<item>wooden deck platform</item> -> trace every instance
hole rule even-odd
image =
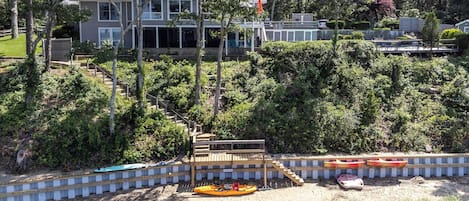
[[[265,162],[264,161],[269,163],[273,160],[272,159],[270,155],[265,155],[261,153],[211,153],[207,155],[209,156],[202,156],[192,157],[190,161],[194,163],[198,166],[209,165],[221,165],[242,164],[262,164]]]

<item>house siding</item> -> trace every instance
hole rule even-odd
[[[92,14],[87,22],[81,22],[81,41],[90,41],[95,42],[98,46],[99,40],[99,32],[98,28],[113,27],[119,28],[120,26],[119,21],[98,21],[98,5],[97,1],[94,2],[80,2],[80,7],[83,8],[90,9]],[[122,16],[124,24],[130,23],[131,15],[131,2],[123,2],[122,7]],[[126,33],[124,40],[124,47],[128,48],[132,47],[132,30]]]
[[[457,28],[464,32],[465,27],[468,27],[469,27],[469,22],[469,21],[467,22],[465,22],[461,24],[457,25]],[[469,28],[468,28],[466,28],[466,30],[469,31],[469,30],[468,30]]]

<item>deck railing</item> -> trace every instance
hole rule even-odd
[[[301,29],[318,29],[319,25],[318,21],[268,21],[264,22],[266,30],[267,29],[296,29],[294,28]]]
[[[219,140],[215,141],[199,141],[195,143],[194,142],[194,146],[209,145],[210,147],[209,152],[212,153],[226,153],[230,154],[239,153],[265,153],[265,140]]]

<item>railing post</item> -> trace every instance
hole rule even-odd
[[[94,76],[97,77],[97,66],[98,65],[94,64]]]
[[[102,78],[104,84],[105,81],[105,76],[104,72],[100,71],[102,72]],[[114,83],[113,79],[111,77],[111,81]]]
[[[155,104],[157,109],[159,109],[159,95],[157,95],[155,99]]]
[[[128,99],[129,95],[129,87],[130,86],[126,85],[126,96]]]

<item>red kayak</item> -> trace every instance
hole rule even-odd
[[[335,159],[337,160],[333,160],[325,161],[324,163],[324,167],[326,168],[330,168],[337,169],[335,168],[348,169],[356,169],[360,168],[364,166],[365,162],[364,160],[339,160]]]
[[[367,166],[376,167],[387,167],[402,168],[406,166],[408,162],[406,160],[398,159],[384,159],[378,158],[380,159],[368,160],[367,161]]]

